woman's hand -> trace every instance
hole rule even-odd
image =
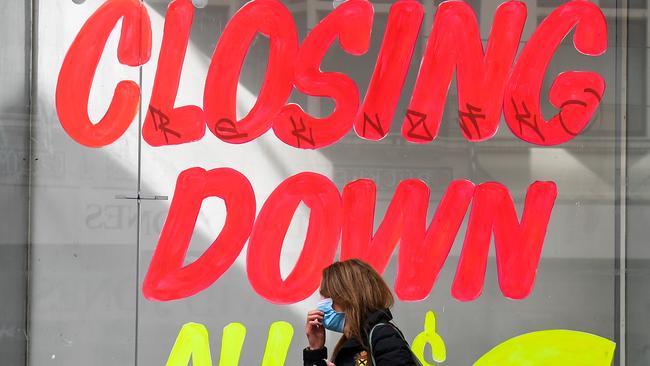
[[[313,310],[308,312],[305,331],[309,344],[309,349],[322,349],[325,345],[325,329],[322,323],[324,314],[322,311],[317,310]]]

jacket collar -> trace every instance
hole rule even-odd
[[[362,330],[365,343],[367,343],[367,338],[370,331],[374,325],[381,323],[385,323],[390,322],[393,318],[392,314],[389,309],[382,309],[369,314],[364,321]],[[361,346],[360,340],[353,338],[348,340],[342,345],[342,349],[347,348],[354,348]]]
[[[390,322],[393,318],[392,314],[389,309],[382,309],[369,314],[364,322],[364,330],[368,333],[373,326],[380,323],[385,323]]]

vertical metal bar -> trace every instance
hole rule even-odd
[[[25,297],[25,365],[31,365],[30,355],[31,343],[31,282],[32,268],[31,264],[32,252],[32,205],[33,191],[32,187],[33,169],[33,160],[34,162],[32,141],[34,140],[33,134],[34,116],[35,112],[34,105],[36,99],[37,85],[37,78],[35,77],[37,72],[37,37],[38,23],[37,25],[38,13],[38,0],[30,0],[26,2],[26,19],[29,23],[25,28],[29,33],[27,38],[29,50],[26,55],[29,63],[29,67],[27,71],[28,77],[29,98],[28,102],[29,124],[29,140],[27,146],[28,151],[27,170],[28,177],[27,198],[27,237],[25,262],[25,280],[26,284]]]
[[[139,309],[140,289],[139,285],[140,271],[140,252],[141,232],[140,228],[141,224],[141,200],[138,197],[137,202],[136,239],[136,255],[135,296],[135,323],[134,356],[134,365],[138,366],[139,348]],[[138,115],[138,139],[137,180],[137,197],[141,196],[141,177],[142,155],[142,101],[143,67],[141,64],[138,69],[139,75],[140,99]],[[140,21],[141,35],[143,30],[143,19],[141,16]],[[144,0],[140,0],[143,11],[146,11]],[[142,55],[142,44],[140,43],[139,55]]]
[[[616,39],[616,81],[615,92],[617,96],[616,100],[618,109],[615,133],[615,149],[617,156],[616,163],[616,185],[617,189],[615,201],[616,209],[616,261],[615,265],[617,274],[616,291],[616,315],[618,322],[616,331],[619,354],[618,362],[619,366],[626,366],[626,292],[627,248],[626,233],[627,223],[626,218],[627,208],[626,204],[627,200],[627,80],[628,4],[627,0],[617,0],[615,23]]]

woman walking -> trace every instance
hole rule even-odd
[[[323,299],[318,303],[318,308],[309,312],[307,316],[306,333],[309,345],[303,352],[304,366],[324,366],[333,364],[337,366],[405,366],[419,365],[401,331],[391,322],[393,318],[390,309],[394,303],[394,298],[388,286],[379,274],[369,265],[359,260],[354,259],[335,263],[324,269],[320,292]],[[328,361],[328,351],[325,345],[325,329],[343,333]]]

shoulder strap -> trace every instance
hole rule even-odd
[[[374,325],[371,329],[369,333],[368,340],[370,350],[370,354],[372,362],[372,366],[376,366],[374,355],[372,337],[374,330],[379,326],[384,325],[388,325],[395,329],[400,337],[404,342],[407,346],[415,364],[415,365],[422,366],[422,365],[418,358],[412,352],[409,345],[400,329],[393,324],[389,322],[390,323],[379,323]]]

